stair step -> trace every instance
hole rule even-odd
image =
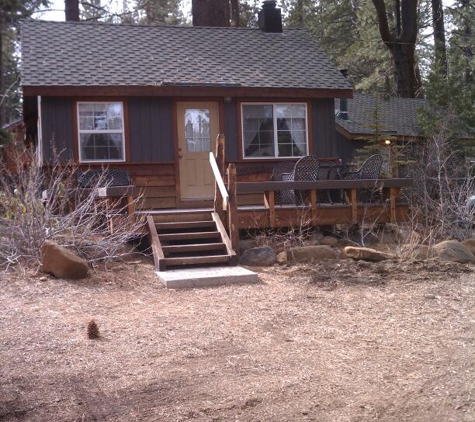
[[[157,231],[169,230],[186,229],[197,229],[216,228],[215,222],[210,220],[211,221],[189,221],[171,222],[155,223]]]
[[[175,241],[184,240],[201,239],[220,238],[220,233],[217,231],[211,231],[207,232],[201,232],[179,233],[173,233],[159,234],[160,241]]]
[[[223,263],[229,263],[229,255],[215,255],[213,256],[185,257],[165,258],[164,260],[166,266],[173,266],[194,265],[212,264]]]
[[[164,253],[181,253],[201,251],[212,251],[225,250],[226,248],[224,243],[204,243],[202,244],[175,245],[163,246],[162,245],[162,249]]]

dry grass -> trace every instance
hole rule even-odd
[[[475,281],[472,267],[452,264],[397,264],[393,263],[367,264],[345,260],[304,267],[261,269],[261,284],[178,291],[166,290],[158,284],[149,262],[117,264],[112,272],[96,272],[88,282],[73,282],[9,273],[1,273],[0,348],[1,376],[0,401],[0,421],[51,421],[307,421],[475,421]],[[100,324],[101,338],[93,341],[87,339],[86,325],[92,317]]]

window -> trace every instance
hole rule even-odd
[[[120,102],[77,102],[78,120],[79,144],[79,158],[81,162],[110,161],[125,161],[124,123],[123,118],[123,104]]]
[[[187,152],[207,152],[211,151],[210,124],[210,113],[209,109],[187,109],[185,111],[185,135]]]
[[[242,104],[243,152],[244,158],[287,157],[298,157],[307,155],[308,151],[307,132],[307,111],[306,104],[299,104],[295,103],[287,104],[254,104]]]

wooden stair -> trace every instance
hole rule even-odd
[[[151,215],[147,215],[147,222],[154,260],[157,270],[162,271],[173,267],[196,266],[206,266],[218,264],[225,265],[237,265],[237,257],[235,252],[232,248],[230,239],[218,214],[214,212],[199,216],[199,220],[193,220],[170,222],[156,222]]]

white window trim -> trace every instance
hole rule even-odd
[[[76,102],[77,128],[78,151],[79,163],[98,163],[105,162],[109,163],[120,162],[126,162],[125,134],[124,113],[124,105],[123,101],[80,101]],[[81,130],[80,127],[79,106],[82,104],[111,104],[114,103],[120,103],[122,107],[122,130]],[[104,134],[122,134],[123,159],[82,159],[82,149],[80,135],[85,133]]]
[[[307,156],[309,153],[309,133],[308,129],[309,125],[308,111],[307,102],[290,102],[241,102],[241,136],[242,158],[245,160],[261,160],[284,159],[301,158],[301,156],[278,156],[277,127],[277,120],[274,116],[276,115],[275,111],[275,107],[278,105],[288,104],[295,105],[304,105],[305,109],[305,124],[306,144]],[[273,109],[273,116],[274,138],[275,139],[274,146],[274,157],[245,157],[244,132],[244,125],[243,106],[246,105],[272,105]]]

